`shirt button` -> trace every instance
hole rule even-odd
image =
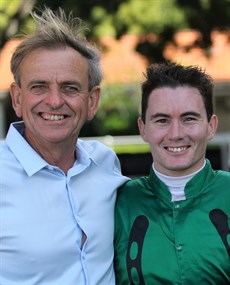
[[[175,207],[175,209],[179,209],[180,208],[180,204],[176,204]]]
[[[178,245],[176,248],[177,251],[182,251],[183,250],[183,246],[182,245]]]

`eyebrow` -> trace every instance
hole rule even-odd
[[[81,87],[81,83],[77,81],[73,80],[67,80],[65,81],[66,80],[62,81],[59,83],[58,84],[64,85],[62,84],[67,85],[78,85],[76,86]]]
[[[155,119],[159,117],[162,117],[169,118],[170,116],[164,113],[156,113],[152,115],[151,115],[150,119]]]
[[[193,116],[199,118],[201,117],[201,114],[193,111],[189,111],[191,112],[186,112],[181,115],[181,117],[189,116]]]
[[[48,81],[42,80],[33,80],[29,82],[28,81],[28,86],[35,84],[43,84],[47,82]]]

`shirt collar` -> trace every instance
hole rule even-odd
[[[25,126],[23,121],[19,121],[21,122],[16,122],[11,124],[8,133],[6,137],[6,142],[9,147],[28,175],[31,176],[40,170],[45,167],[50,166],[30,145],[24,138],[24,134]],[[77,159],[74,165],[74,173],[78,173],[82,171],[89,166],[92,161],[98,166],[97,160],[94,154],[94,149],[92,144],[87,144],[79,139],[76,148],[77,155]]]
[[[16,122],[11,124],[8,132],[6,138],[6,143],[22,166],[28,175],[29,176],[31,176],[38,171],[44,167],[47,166],[47,162],[36,152],[24,138],[23,136],[25,127],[23,122],[21,120],[20,122]]]
[[[185,187],[185,191],[186,199],[198,197],[206,188],[205,185],[211,183],[212,180],[214,176],[214,172],[211,167],[211,165],[208,159],[206,159],[206,163],[204,167],[197,173],[195,175],[186,185]],[[168,187],[158,178],[154,171],[152,167],[151,167],[150,171],[150,175],[148,178],[148,183],[150,188],[155,195],[167,201],[171,201],[171,195],[169,191],[168,192]]]
[[[83,163],[89,160],[90,160],[96,164],[97,166],[98,164],[96,157],[94,157],[93,152],[94,150],[93,145],[89,144],[86,143],[88,142],[81,140],[83,139],[78,139],[76,151],[77,151],[77,158],[76,162]]]

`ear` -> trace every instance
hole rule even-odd
[[[95,115],[97,111],[99,106],[100,94],[101,91],[99,86],[95,86],[90,92],[88,100],[88,120],[92,120]]]
[[[10,89],[10,93],[12,101],[12,105],[15,112],[18,117],[20,118],[22,117],[21,106],[21,96],[22,96],[20,87],[15,83],[15,82],[11,84]]]
[[[218,119],[217,115],[214,114],[214,116],[213,114],[209,122],[208,131],[208,137],[207,135],[208,140],[211,140],[215,135],[217,130],[218,124]]]
[[[148,138],[145,130],[146,127],[144,122],[143,121],[141,117],[139,117],[137,122],[138,124],[139,132],[142,138],[145,142],[148,142]]]

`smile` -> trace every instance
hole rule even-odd
[[[54,115],[46,114],[41,114],[42,118],[46,120],[53,121],[57,121],[62,120],[66,117],[63,115],[56,115],[58,114]]]
[[[188,149],[186,148],[188,147],[168,147],[167,150],[171,152],[176,153],[182,152]]]

